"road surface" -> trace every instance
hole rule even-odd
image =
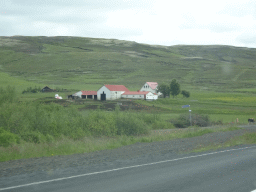
[[[0,179],[0,191],[17,191],[22,192],[43,191],[68,192],[72,191],[101,192],[126,192],[130,191],[139,192],[197,192],[201,191],[214,192],[250,192],[256,190],[256,145],[245,145],[237,147],[233,147],[212,152],[197,153],[193,153],[185,155],[166,155],[164,159],[160,159],[152,161],[146,158],[132,164],[125,166],[125,162],[118,164],[107,164],[96,167],[92,167],[85,169],[82,167],[76,167],[57,171],[52,177],[50,173],[47,175],[38,175],[41,173],[34,173],[14,176]]]

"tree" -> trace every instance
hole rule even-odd
[[[180,92],[180,86],[178,82],[177,83],[176,79],[174,79],[171,81],[170,88],[170,92],[173,97],[173,98],[179,94]]]
[[[182,89],[181,94],[184,95],[182,96],[187,98],[190,97],[190,92],[183,90]]]
[[[168,95],[170,94],[170,90],[168,85],[163,83],[164,84],[159,85],[158,88],[158,92],[161,92],[163,94],[164,98]]]

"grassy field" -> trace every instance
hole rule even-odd
[[[174,99],[172,98],[160,99],[156,101],[151,102],[143,101],[135,101],[138,103],[144,105],[159,107],[170,111],[164,114],[165,119],[175,118],[179,114],[188,113],[188,108],[182,108],[183,105],[190,105],[190,109],[192,110],[192,113],[201,114],[205,114],[209,115],[209,116],[212,121],[216,121],[220,120],[226,124],[230,123],[235,122],[238,117],[238,122],[243,124],[247,123],[248,118],[255,118],[256,102],[256,98],[254,94],[242,93],[223,93],[203,91],[201,92],[195,92],[191,91],[191,98],[183,98],[181,95]]]
[[[189,114],[188,108],[182,108],[183,105],[190,105],[193,114],[207,115],[213,124],[219,122],[229,127],[247,123],[248,118],[255,118],[256,104],[255,69],[256,50],[229,46],[182,46],[160,47],[110,39],[99,39],[72,37],[31,37],[16,36],[12,37],[0,37],[0,88],[11,86],[15,88],[15,95],[16,103],[0,105],[1,111],[0,127],[15,134],[20,130],[25,130],[27,135],[36,134],[45,139],[38,143],[29,142],[25,140],[7,147],[0,147],[0,161],[14,159],[88,152],[98,150],[114,148],[138,142],[149,142],[195,136],[210,132],[199,130],[190,133],[159,135],[152,135],[144,134],[134,136],[122,134],[118,136],[116,127],[125,126],[122,121],[132,122],[136,121],[140,130],[145,125],[147,130],[175,128],[171,122],[181,115]],[[156,101],[117,101],[105,102],[86,100],[80,102],[68,101],[67,96],[81,90],[97,90],[105,84],[122,84],[132,91],[138,90],[147,81],[155,81],[159,83],[169,83],[173,78],[177,79],[183,89],[189,91],[191,96],[185,99],[180,95],[175,98],[162,98]],[[54,100],[55,93],[21,93],[28,88],[47,86],[53,89],[67,89],[66,91],[57,93],[65,99],[61,100]],[[238,143],[255,143],[254,136],[245,135],[230,142],[226,146]],[[130,107],[125,109],[121,107],[120,118],[123,120],[119,122],[115,112],[116,102],[127,102]],[[101,126],[110,132],[99,135]],[[52,128],[57,130],[49,136],[47,130],[52,130]],[[219,146],[206,146],[204,150]],[[74,134],[70,136],[70,128]],[[112,137],[105,135],[113,133]],[[100,110],[94,114],[95,109]],[[90,117],[95,121],[89,121]],[[60,127],[65,127],[66,131]]]

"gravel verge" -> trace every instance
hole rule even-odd
[[[0,162],[0,178],[3,177],[15,176],[15,175],[31,173],[39,171],[64,169],[72,167],[81,167],[96,166],[103,163],[114,163],[122,161],[129,161],[133,159],[138,159],[149,158],[154,159],[154,157],[164,156],[168,154],[177,154],[181,152],[189,152],[201,146],[202,147],[212,144],[220,144],[225,142],[237,136],[240,136],[247,132],[251,133],[256,132],[256,128],[252,127],[246,127],[244,129],[226,132],[218,132],[206,134],[202,136],[164,141],[159,142],[145,143],[137,143],[132,145],[126,146],[119,148],[110,150],[106,150],[89,153],[60,156],[46,157],[26,159],[8,161],[6,162]]]

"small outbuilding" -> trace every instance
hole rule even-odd
[[[74,94],[72,94],[72,99],[95,99],[96,101],[97,97],[97,91],[80,91]]]
[[[139,99],[152,100],[156,100],[158,99],[158,95],[155,93],[153,93],[149,91],[128,91],[130,92],[125,92],[122,94],[122,98],[133,99]]]
[[[149,92],[135,91],[127,91],[123,93],[121,97],[121,98],[134,99],[146,99],[146,97]]]
[[[46,86],[40,91],[45,92],[53,92],[54,90],[50,88],[47,86]]]
[[[97,91],[80,91],[83,93],[81,95],[82,99],[92,99],[97,100]]]

